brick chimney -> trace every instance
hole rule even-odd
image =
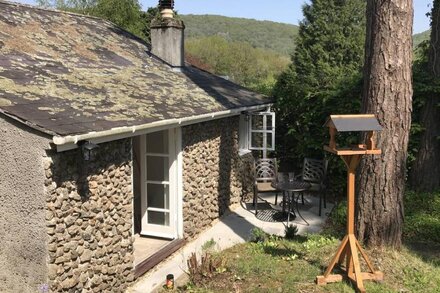
[[[151,26],[151,39],[152,53],[173,67],[184,67],[184,31],[185,27],[183,21],[174,18],[174,14],[173,10],[174,6],[174,0],[159,0],[159,8],[161,15],[161,17],[152,21]]]

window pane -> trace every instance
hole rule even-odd
[[[147,203],[148,207],[151,207],[165,209],[169,209],[169,185],[147,183]]]
[[[271,149],[273,148],[272,141],[272,137],[273,137],[272,133],[268,133],[266,134],[267,136],[267,149]]]
[[[147,156],[147,180],[154,181],[168,181],[169,179],[169,167],[168,158],[166,157]]]
[[[263,130],[263,115],[253,115],[251,116],[252,124],[252,129],[255,130]]]
[[[248,133],[249,133],[248,122],[245,115],[241,115],[240,117],[239,126],[239,145],[240,149],[248,149],[249,140]]]
[[[152,211],[148,211],[148,222],[149,224],[153,224],[165,226],[169,226],[169,213],[163,212]]]
[[[263,133],[251,133],[251,147],[256,148],[262,148],[263,146]]]
[[[168,154],[168,131],[158,131],[160,132],[156,132],[148,134],[147,133],[146,142],[146,151],[147,153],[151,153]]]
[[[266,117],[266,130],[272,130],[272,117],[273,119],[272,115],[265,115]]]

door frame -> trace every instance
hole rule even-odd
[[[183,156],[182,147],[182,132],[180,127],[175,128],[157,130],[161,131],[167,130],[169,135],[169,163],[170,169],[169,180],[170,214],[170,226],[173,227],[171,232],[161,233],[160,231],[143,231],[145,218],[146,200],[145,196],[146,188],[145,184],[146,182],[146,138],[148,133],[152,133],[157,131],[150,131],[147,133],[140,136],[140,149],[141,165],[139,177],[140,177],[141,191],[141,230],[140,234],[144,236],[160,237],[170,239],[176,239],[183,238],[183,199],[182,160]],[[159,230],[161,226],[157,224]]]

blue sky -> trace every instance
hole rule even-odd
[[[177,10],[182,14],[214,14],[237,17],[252,18],[262,20],[268,20],[296,24],[302,19],[302,14],[301,7],[307,0],[280,0],[276,1],[272,0],[175,0]],[[413,0],[415,13],[414,16],[414,33],[418,33],[429,29],[429,20],[426,16],[432,4],[433,0]],[[157,5],[158,0],[139,0],[142,4],[143,9]],[[36,0],[15,0],[13,1],[31,4],[35,4]]]

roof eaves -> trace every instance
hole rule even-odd
[[[258,105],[242,107],[234,109],[211,113],[182,118],[168,119],[140,125],[119,127],[107,130],[96,132],[91,132],[83,134],[62,136],[56,135],[53,138],[54,145],[57,145],[59,151],[63,151],[75,148],[77,143],[84,140],[94,140],[99,143],[130,137],[162,129],[188,125],[238,115],[246,111],[258,111],[273,105],[273,103],[267,103]]]
[[[57,136],[58,134],[54,132],[39,126],[29,121],[22,119],[19,117],[11,114],[7,112],[0,108],[0,114],[1,114],[20,123],[25,125],[31,128],[40,132],[45,135],[52,136]]]

